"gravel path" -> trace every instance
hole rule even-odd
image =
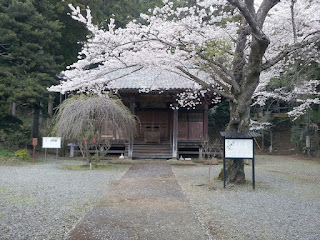
[[[127,166],[117,166],[111,169],[101,170],[66,170],[63,166],[69,164],[84,164],[80,161],[65,161],[59,160],[59,162],[55,161],[22,166],[0,166],[0,240],[54,239],[55,240],[64,239],[70,230],[85,214],[89,210],[100,201],[103,196],[107,193],[112,185],[121,178],[128,168]]]
[[[128,171],[126,175],[127,166],[117,166],[113,169],[88,171],[89,170],[66,170],[63,166],[70,164],[80,164],[83,162],[71,161],[55,161],[22,166],[0,166],[0,240],[56,239],[66,239],[71,229],[89,212],[93,213],[100,207],[109,206],[110,216],[116,217],[113,222],[132,225],[131,232],[123,232],[113,225],[114,234],[121,237],[112,239],[201,239],[204,231],[195,218],[193,211],[214,239],[302,239],[313,240],[320,239],[320,162],[301,160],[289,157],[271,156],[258,156],[256,163],[256,190],[252,190],[251,182],[242,187],[229,185],[225,190],[221,181],[215,181],[215,190],[208,191],[208,166],[203,165],[189,166],[173,166],[173,172],[182,189],[175,180],[169,166],[160,166],[155,163],[153,167],[134,165],[135,171]],[[251,181],[251,166],[246,166],[247,180]],[[221,165],[213,167],[215,176],[220,172]],[[127,213],[130,217],[127,223],[123,220]],[[167,238],[163,237],[163,232],[168,232]],[[187,216],[178,214],[187,211]],[[184,238],[177,237],[181,232]],[[165,215],[165,209],[169,214]]]
[[[223,189],[223,181],[215,181],[215,190],[208,190],[208,166],[181,167],[177,166],[173,168],[176,177],[188,197],[191,204],[203,223],[210,231],[214,239],[285,239],[296,240],[305,239],[313,240],[320,239],[320,162],[301,160],[295,158],[276,156],[258,156],[256,163],[256,190],[252,190],[251,182],[244,186],[236,186],[228,185],[227,189]],[[251,165],[245,168],[247,179],[251,181]],[[214,166],[214,174],[217,176],[222,166],[223,165]]]
[[[203,240],[208,239],[204,230],[196,218],[181,188],[175,179],[170,166],[164,162],[160,163],[152,162],[147,162],[143,164],[134,164],[127,172],[117,185],[113,188],[102,202],[87,214],[84,218],[71,233],[70,240],[91,240],[95,239],[122,240],[132,239],[145,240]]]

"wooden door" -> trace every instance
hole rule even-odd
[[[169,114],[168,116],[168,111],[162,110],[138,110],[140,111],[136,111],[136,114],[139,119],[140,122],[137,136],[136,137],[137,140],[148,142],[157,142],[169,140],[169,131],[168,120]]]

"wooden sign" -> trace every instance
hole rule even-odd
[[[35,148],[36,147],[38,143],[38,139],[37,138],[33,138],[33,140],[32,144]]]

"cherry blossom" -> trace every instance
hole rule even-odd
[[[98,93],[105,91],[114,82],[146,67],[154,67],[164,72],[170,72],[183,79],[188,83],[193,80],[207,93],[211,93],[212,101],[217,102],[223,97],[238,105],[240,100],[237,96],[247,88],[254,89],[247,93],[257,104],[263,105],[268,97],[292,98],[293,93],[282,95],[281,89],[271,93],[265,90],[271,78],[279,76],[282,70],[298,60],[319,63],[319,52],[317,48],[319,41],[320,21],[319,17],[320,7],[320,0],[305,1],[296,0],[291,13],[292,1],[288,0],[281,1],[271,0],[251,1],[255,3],[250,5],[249,1],[227,0],[198,0],[196,6],[176,8],[172,2],[164,1],[165,6],[161,8],[157,7],[148,14],[141,14],[141,19],[132,21],[123,29],[115,27],[114,19],[110,19],[110,23],[107,30],[100,29],[92,24],[90,9],[86,9],[86,16],[82,15],[79,7],[75,7],[70,4],[71,16],[76,20],[85,24],[91,34],[78,56],[79,60],[62,72],[65,81],[57,86],[53,86],[48,90],[61,92],[76,91],[94,91]],[[268,41],[261,61],[258,82],[249,87],[246,78],[242,76],[246,71],[251,70],[249,62],[252,55],[254,42],[264,38]],[[204,92],[200,93],[199,88],[186,90],[178,95],[178,103],[182,106],[193,108],[202,101],[198,99]],[[246,39],[241,46],[239,42],[241,29],[248,27],[247,32],[242,32]],[[239,64],[244,72],[238,75],[235,69],[235,64]],[[153,89],[141,88],[141,93],[158,89],[155,85]],[[244,63],[236,62],[239,55]],[[305,88],[304,92],[309,94],[311,89]],[[241,15],[245,17],[236,19]]]

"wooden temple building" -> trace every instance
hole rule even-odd
[[[177,159],[181,156],[185,157],[190,155],[197,156],[202,156],[202,143],[208,139],[208,110],[211,104],[210,99],[200,98],[201,103],[191,108],[177,107],[177,94],[189,90],[202,89],[199,85],[183,76],[178,74],[153,68],[144,68],[129,74],[124,74],[124,76],[116,80],[108,81],[105,88],[115,91],[124,103],[137,118],[137,132],[128,136],[122,136],[116,132],[108,132],[107,127],[101,132],[101,137],[109,138],[111,142],[111,147],[107,153],[121,154],[130,159],[144,158],[151,159]]]
[[[201,99],[202,103],[191,109],[179,107],[177,107],[177,94],[189,89],[201,88],[200,86],[189,80],[187,81],[178,75],[167,72],[158,72],[154,69],[144,69],[117,80],[108,84],[108,88],[113,89],[117,89],[117,93],[124,103],[137,118],[137,132],[131,136],[118,136],[117,133],[107,133],[106,136],[111,137],[112,146],[109,152],[118,153],[123,152],[125,156],[131,159],[141,158],[156,159],[160,158],[169,159],[176,159],[182,156],[194,155],[198,156],[202,156],[202,143],[208,139],[208,110],[211,102],[205,99]]]

